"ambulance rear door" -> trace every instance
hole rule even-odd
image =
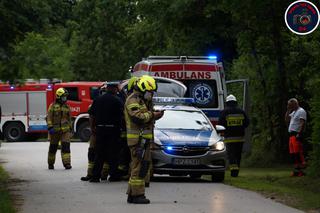
[[[246,113],[250,120],[250,100],[248,86],[249,80],[247,79],[239,79],[237,80],[232,80],[226,81],[226,87],[225,98],[228,95],[232,94],[237,98],[238,106],[242,108]],[[250,147],[251,133],[251,126],[253,125],[249,125],[249,126],[246,130],[245,135],[245,139],[246,143],[244,145],[244,151],[249,151],[251,146]]]

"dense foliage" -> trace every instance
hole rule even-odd
[[[250,80],[251,107],[252,149],[247,162],[266,164],[288,160],[286,127],[283,120],[287,100],[291,97],[296,97],[301,101],[301,105],[310,113],[307,132],[308,140],[307,146],[313,166],[320,166],[319,130],[320,122],[319,110],[320,106],[318,93],[320,60],[320,32],[315,30],[310,36],[296,36],[286,28],[283,17],[287,6],[293,1],[273,0],[260,1],[256,0],[233,1],[229,0],[141,0],[137,1],[125,0],[60,1],[56,0],[3,0],[0,4],[0,24],[1,28],[0,47],[0,80],[12,80],[16,78],[61,78],[65,80],[107,80],[122,79],[128,76],[128,67],[134,64],[143,57],[150,55],[207,55],[215,52],[224,63],[227,78],[246,78]],[[312,174],[320,175],[319,171]],[[318,6],[318,2],[312,1]]]

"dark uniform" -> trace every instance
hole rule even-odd
[[[109,91],[103,95],[96,98],[93,103],[90,112],[90,116],[92,116],[95,121],[96,129],[96,135],[95,158],[93,170],[93,176],[90,182],[99,182],[100,180],[103,164],[106,160],[108,163],[110,168],[109,170],[110,178],[118,175],[117,172],[118,159],[119,149],[120,127],[121,123],[121,119],[123,111],[122,104],[119,98],[117,97]]]
[[[87,181],[91,179],[93,174],[92,175],[93,171],[95,156],[96,137],[96,134],[95,125],[92,116],[90,116],[89,119],[91,131],[91,135],[89,140],[88,157],[88,162],[87,175],[81,178],[82,181]],[[102,171],[101,176],[101,180],[107,180],[108,175],[109,171],[109,166],[107,162],[104,162]],[[88,112],[90,115],[91,106],[90,104]]]
[[[231,176],[236,177],[238,176],[241,158],[242,148],[245,141],[244,137],[245,135],[245,128],[249,125],[249,121],[245,112],[237,106],[236,101],[227,102],[227,107],[221,112],[218,124],[223,126],[226,128],[224,136],[226,137],[224,141],[226,145],[227,151],[230,167],[231,172]]]

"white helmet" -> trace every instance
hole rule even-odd
[[[236,101],[235,102],[237,101],[235,96],[231,94],[228,96],[227,95],[226,102],[232,101]]]

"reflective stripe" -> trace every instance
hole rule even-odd
[[[239,170],[239,168],[237,164],[230,164],[230,170]]]
[[[132,186],[144,186],[145,184],[145,183],[144,179],[136,178],[130,178],[128,184]]]
[[[131,103],[133,104],[129,104],[127,107],[130,109],[131,109],[135,107],[140,108],[141,105],[136,103]]]
[[[91,169],[93,169],[94,165],[94,162],[89,162],[88,164],[88,168]]]
[[[127,134],[127,138],[130,139],[139,139],[140,135],[134,134]],[[142,138],[147,139],[152,139],[153,138],[153,134],[142,134],[142,136],[141,134]]]
[[[103,169],[109,169],[109,164],[108,163],[104,163],[103,165]]]
[[[243,123],[245,118],[243,114],[231,114],[226,116],[227,126],[243,126]]]
[[[225,144],[226,143],[239,142],[245,142],[244,138],[242,137],[228,137],[224,139]]]

